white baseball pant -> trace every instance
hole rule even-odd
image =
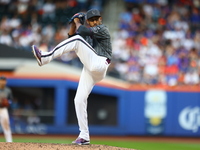
[[[10,123],[9,119],[8,110],[7,108],[0,108],[0,121],[3,131],[6,141],[7,142],[12,142],[12,133],[10,127]]]
[[[74,101],[75,103],[75,108],[80,132],[79,137],[84,139],[86,140],[90,140],[89,133],[88,125],[87,112],[87,99],[92,90],[92,89],[96,83],[104,78],[106,74],[109,64],[106,57],[98,56],[95,52],[95,51],[81,36],[77,35],[72,37],[65,40],[57,45],[52,51],[48,52],[41,52],[42,55],[41,59],[42,65],[49,63],[49,62],[55,58],[59,57],[63,54],[71,51],[75,51],[80,60],[83,64],[83,69],[81,74],[79,83]]]

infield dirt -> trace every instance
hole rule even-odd
[[[11,142],[13,143],[0,142],[0,150],[133,150],[135,149],[124,148],[112,146],[104,145],[93,144],[81,146],[77,145],[67,144],[47,143],[33,143]],[[119,141],[140,141],[159,142],[168,142],[172,143],[174,142],[199,143],[200,139],[199,137],[194,138],[182,137],[155,137],[149,136],[151,137],[139,136],[92,136],[92,139],[101,140],[107,140],[112,139],[116,141],[116,143]],[[77,136],[63,135],[13,135],[14,139],[19,138],[39,138],[37,139],[44,138],[48,138],[57,139],[55,138],[64,139],[68,138],[71,139],[75,139],[76,137]],[[3,135],[0,136],[3,137]]]
[[[104,145],[97,145],[93,144],[80,146],[78,145],[66,144],[62,144],[44,143],[14,143],[16,142],[11,143],[1,142],[0,145],[0,150],[132,150],[134,149],[123,148],[110,146]]]

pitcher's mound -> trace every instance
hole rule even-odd
[[[79,145],[66,144],[62,144],[46,143],[23,143],[11,142],[13,143],[0,142],[0,150],[134,150],[132,149],[117,147],[110,146],[104,145],[97,145],[93,144],[87,145],[83,145],[79,146]]]

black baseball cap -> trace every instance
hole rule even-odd
[[[99,10],[95,9],[90,9],[92,10],[88,10],[86,14],[86,19],[89,19],[93,17],[99,16],[100,17],[101,16]]]
[[[6,77],[4,76],[0,76],[0,80],[6,80]]]

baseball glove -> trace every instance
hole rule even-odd
[[[74,15],[72,17],[69,21],[69,24],[73,22],[74,18],[79,18],[81,24],[83,25],[85,21],[85,14],[81,12],[77,13]]]
[[[3,107],[9,107],[10,104],[8,99],[4,98],[0,100],[0,105],[1,109]]]

